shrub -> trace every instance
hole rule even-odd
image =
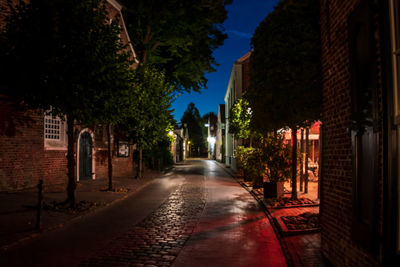
[[[244,177],[252,181],[253,187],[257,188],[262,186],[264,171],[265,173],[265,167],[262,159],[263,157],[261,148],[253,148],[251,147],[247,148],[239,145],[235,151],[235,155],[237,159],[237,164],[239,168],[243,169]]]
[[[263,160],[267,168],[266,175],[270,182],[282,181],[286,181],[290,177],[291,173],[291,151],[290,146],[283,144],[284,138],[280,135],[272,135],[274,136],[269,136],[263,140]]]

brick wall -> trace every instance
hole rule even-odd
[[[0,191],[12,191],[35,187],[40,179],[43,179],[45,185],[61,184],[66,182],[66,151],[59,151],[55,150],[47,151],[44,149],[43,128],[43,116],[34,112],[14,112],[10,115],[10,105],[0,101],[0,113],[5,113],[12,117],[12,122],[15,123],[15,132],[9,129],[5,131],[0,131]]]
[[[45,149],[43,133],[44,129],[43,114],[32,112],[22,112],[16,111],[4,102],[0,102],[0,114],[7,114],[10,120],[2,121],[0,129],[0,191],[6,191],[11,192],[35,187],[42,178],[46,187],[51,187],[55,185],[66,185],[67,181],[67,168],[66,149],[58,150],[51,150]],[[132,158],[133,146],[130,146],[130,152],[129,157],[117,157],[117,145],[113,150],[113,173],[114,177],[123,176],[134,176],[134,171]],[[99,142],[99,147],[94,140],[94,156],[96,179],[107,179],[108,175],[107,151],[103,142]],[[78,125],[75,132],[79,132],[84,128]],[[10,122],[15,123],[15,127],[8,127]]]
[[[322,65],[323,77],[323,116],[324,132],[323,157],[323,178],[321,186],[321,235],[322,251],[325,257],[336,266],[378,266],[380,262],[380,255],[373,256],[353,242],[351,230],[353,209],[352,204],[352,150],[351,137],[348,131],[350,124],[351,109],[350,80],[350,63],[348,29],[347,21],[349,16],[360,0],[349,0],[345,1],[333,0],[320,0],[321,12]],[[379,157],[380,159],[379,180],[382,181],[382,135],[380,135]],[[377,59],[379,65],[379,54]],[[376,36],[379,35],[376,29]]]

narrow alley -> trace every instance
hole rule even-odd
[[[60,229],[43,234],[39,237],[28,241],[1,254],[0,266],[179,266],[286,266],[286,262],[278,240],[267,218],[255,199],[243,188],[222,168],[213,161],[201,160],[190,160],[182,164],[178,164],[172,173],[157,180],[126,199],[70,223]]]

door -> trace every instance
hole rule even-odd
[[[352,236],[354,241],[364,248],[373,253],[377,253],[378,227],[378,176],[377,172],[379,135],[377,104],[377,68],[376,64],[377,56],[374,34],[373,18],[369,1],[361,1],[359,6],[355,10],[349,19],[350,62],[351,84],[351,124],[350,128],[352,145],[353,179],[352,178],[353,188],[353,209]]]
[[[91,135],[87,132],[83,132],[81,136],[79,144],[79,178],[80,180],[84,180],[91,179],[92,177],[92,140]]]

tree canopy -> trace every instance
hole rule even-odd
[[[198,110],[195,106],[193,102],[189,103],[187,108],[184,113],[181,119],[181,123],[182,125],[186,124],[188,129],[189,135],[189,139],[192,143],[192,148],[193,146],[196,150],[199,149],[201,150],[205,148],[205,143],[202,128],[202,119]]]
[[[121,44],[119,36],[121,30],[117,18],[110,22],[110,17],[103,0],[45,0],[41,1],[32,1],[27,4],[22,1],[16,7],[10,6],[11,11],[6,21],[6,26],[0,40],[0,55],[2,79],[1,83],[6,84],[0,93],[8,96],[15,101],[22,102],[30,108],[38,108],[43,111],[51,109],[52,115],[67,119],[68,149],[68,200],[72,206],[76,205],[74,192],[76,187],[74,175],[74,122],[85,123],[92,122],[100,118],[108,121],[115,120],[119,113],[110,111],[114,108],[118,109],[116,100],[120,99],[122,95],[130,95],[129,69],[130,65],[128,50]]]
[[[253,112],[250,126],[258,132],[266,132],[279,129],[287,126],[291,128],[293,144],[292,149],[292,198],[297,198],[296,182],[297,176],[297,127],[319,118],[322,104],[321,75],[319,9],[319,0],[283,0],[278,3],[274,10],[261,22],[252,38],[252,44],[254,51],[251,56],[250,65],[250,86],[247,92],[247,97]]]
[[[243,97],[236,100],[231,109],[229,120],[229,133],[234,134],[239,138],[245,138],[245,139],[250,137],[250,124],[252,115],[252,111],[250,107],[249,102]]]
[[[321,75],[319,13],[318,0],[306,0],[302,1],[290,0],[279,1],[275,9],[261,22],[252,38],[252,45],[254,49],[251,58],[250,87],[247,93],[250,105],[253,111],[252,127],[263,132],[281,128],[287,126],[300,125],[306,121],[312,121],[319,118],[321,107]]]
[[[215,49],[221,45],[226,37],[222,24],[227,17],[226,5],[230,4],[233,0],[200,0],[196,1],[178,0],[138,0],[134,1],[121,0],[125,7],[124,15],[130,38],[141,63],[146,64],[150,63],[160,70],[165,71],[167,81],[175,86],[175,90],[182,91],[199,91],[206,86],[207,80],[204,73],[215,71],[216,62],[212,54]]]

